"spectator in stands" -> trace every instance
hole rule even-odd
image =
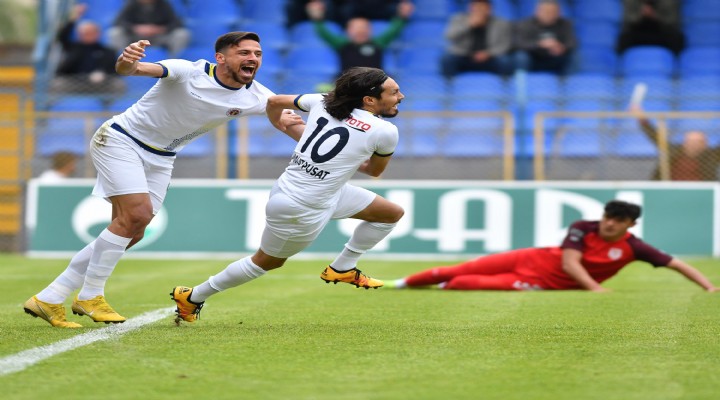
[[[681,30],[677,27],[663,20],[660,13],[657,8],[658,4],[657,0],[642,0],[640,7],[640,13],[636,19],[630,20],[624,24],[618,37],[616,48],[617,52],[621,54],[629,48],[637,46],[659,46],[667,48],[677,55],[682,51],[685,45],[685,37]]]
[[[654,6],[658,19],[667,24],[679,29],[681,26],[681,5],[679,0],[656,0]],[[637,21],[641,16],[642,11],[647,0],[623,0],[623,15],[622,24],[625,25]]]
[[[355,66],[369,67],[383,69],[383,52],[392,41],[398,37],[414,10],[413,3],[403,1],[398,5],[397,14],[386,31],[377,36],[373,36],[370,21],[363,17],[354,18],[348,21],[344,35],[337,35],[330,31],[324,23],[325,11],[325,4],[321,1],[308,2],[307,9],[308,14],[315,23],[316,32],[325,41],[339,54],[341,65],[341,72]]]
[[[322,2],[325,7],[325,19],[339,24],[345,26],[350,19],[359,17],[371,20],[384,20],[388,21],[395,17],[397,12],[397,7],[402,0],[293,0],[287,2],[285,7],[286,13],[286,26],[289,28],[299,22],[308,20],[308,15],[306,11],[307,4],[311,2]]]
[[[572,54],[576,44],[576,40],[572,22],[561,16],[560,7],[557,0],[539,0],[535,11],[535,15],[529,18],[518,22],[515,27],[516,67],[521,70],[551,72],[563,75],[569,72],[572,62]]]
[[[720,147],[709,147],[706,133],[699,131],[689,131],[685,133],[681,144],[669,144],[669,172],[671,180],[686,181],[718,181],[718,168],[720,168]],[[658,132],[644,114],[641,106],[632,106],[631,111],[637,115],[640,128],[653,143],[658,144]],[[654,172],[652,178],[656,180],[661,179],[659,166]]]
[[[509,54],[512,44],[512,26],[509,22],[492,15],[491,0],[472,0],[468,3],[467,12],[457,14],[452,17],[446,29],[445,36],[449,43],[447,50],[441,61],[442,73],[447,78],[452,78],[458,73],[470,71],[488,71],[503,75],[509,75],[512,71],[512,61]]]
[[[86,4],[77,4],[72,9],[67,23],[63,25],[56,36],[62,47],[62,57],[56,72],[56,76],[51,82],[51,88],[52,92],[102,93],[106,92],[121,93],[125,90],[124,82],[115,73],[114,67],[117,56],[116,51],[100,43],[101,29],[96,23],[89,21],[78,22],[87,9]],[[77,40],[73,40],[74,30],[76,34]]]
[[[167,49],[171,57],[177,56],[187,45],[190,39],[190,31],[183,26],[183,22],[175,12],[172,5],[166,0],[128,0],[116,18],[113,27],[108,31],[111,44],[115,49],[122,50],[128,43],[143,39],[148,40],[156,46],[161,46]]]
[[[368,20],[384,20],[389,21],[396,17],[399,5],[403,2],[407,2],[407,0],[332,0],[337,16],[337,22],[343,26],[347,25],[349,21],[355,18],[364,18]]]
[[[53,154],[51,162],[51,168],[41,173],[38,177],[38,179],[44,182],[56,182],[61,181],[70,177],[73,175],[76,169],[77,160],[77,156],[73,153],[65,151],[61,151]]]

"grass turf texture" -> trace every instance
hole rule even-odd
[[[605,284],[615,291],[605,294],[576,291],[536,292],[452,292],[436,290],[362,290],[346,284],[327,285],[318,278],[327,261],[290,261],[285,267],[247,285],[212,297],[207,303],[199,323],[177,327],[171,317],[109,341],[99,342],[53,357],[20,372],[0,377],[3,399],[133,399],[200,398],[297,399],[717,399],[720,392],[720,293],[709,294],[670,270],[653,271],[647,264],[632,265]],[[0,256],[3,275],[0,329],[0,358],[77,335],[79,331],[52,329],[46,322],[24,315],[21,304],[64,268],[66,260],[31,260],[16,256]],[[128,318],[172,304],[168,294],[174,285],[196,285],[226,265],[219,261],[158,261],[122,260],[108,284],[106,295],[113,307]],[[395,278],[435,264],[427,263],[365,261],[363,269],[377,278]],[[690,260],[716,283],[720,285],[720,260]],[[84,332],[106,326],[70,314],[67,319],[85,324]]]

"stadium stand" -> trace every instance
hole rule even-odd
[[[468,130],[468,121],[437,117],[434,113],[446,111],[485,111],[510,110],[515,117],[518,157],[532,156],[532,131],[535,113],[549,111],[622,111],[627,109],[629,97],[637,83],[646,83],[648,92],[644,108],[649,111],[715,110],[720,96],[720,9],[715,0],[689,0],[682,3],[682,19],[688,47],[677,57],[663,48],[647,47],[631,48],[620,57],[613,51],[623,15],[622,1],[560,0],[562,13],[573,21],[579,44],[573,72],[566,77],[540,73],[518,74],[507,78],[485,73],[464,73],[446,81],[439,73],[439,60],[445,46],[444,29],[451,14],[466,10],[465,0],[414,0],[416,10],[401,36],[384,54],[386,69],[399,82],[406,97],[402,111],[430,112],[429,117],[395,118],[407,138],[396,151],[400,157],[486,157],[493,151],[503,151],[494,134],[490,140]],[[257,79],[277,93],[303,93],[327,90],[338,70],[337,56],[316,34],[312,22],[301,22],[289,28],[285,28],[284,0],[222,0],[209,7],[200,0],[170,0],[193,33],[191,46],[183,51],[181,58],[214,60],[212,47],[217,36],[232,29],[256,31],[261,35],[265,58]],[[563,157],[656,157],[657,151],[638,130],[636,120],[609,118],[603,120],[566,117],[546,120],[546,144]],[[292,148],[276,144],[263,119],[252,119],[251,131],[260,131],[261,135],[251,135],[250,152],[253,156],[278,155]],[[103,104],[100,109],[113,112],[123,111],[156,82],[152,79],[127,77],[128,95]],[[536,0],[493,0],[494,15],[516,21],[532,14]],[[121,5],[122,0],[89,0],[88,17],[108,26]],[[198,157],[212,156],[215,147],[208,141],[188,147],[186,151]],[[38,150],[45,155],[60,147],[58,138],[48,140],[47,129],[38,129],[38,143],[48,145],[50,150]],[[66,106],[67,111],[98,111],[98,104],[83,103],[76,99],[74,105]],[[476,124],[490,131],[496,130],[499,119],[481,118]],[[65,132],[78,131],[78,123],[67,120],[53,124]],[[167,57],[161,48],[148,48],[149,60],[155,61]],[[688,127],[691,122],[680,120],[668,124],[673,131]],[[697,123],[710,131],[713,141],[718,131],[712,122]],[[374,31],[383,31],[388,21],[372,21]],[[342,26],[328,21],[332,31],[342,32]],[[82,133],[73,138],[61,132],[74,145]],[[621,147],[613,150],[611,142]]]

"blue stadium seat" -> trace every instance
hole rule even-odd
[[[193,61],[203,59],[212,63],[215,63],[215,57],[214,46],[202,45],[204,46],[190,46],[184,49],[178,56],[178,58]]]
[[[682,13],[684,21],[684,26],[688,26],[700,21],[713,21],[717,22],[720,18],[720,9],[716,0],[684,0],[682,6]]]
[[[323,46],[327,47],[328,45],[316,32],[314,23],[311,21],[303,21],[295,24],[290,28],[289,37],[291,39],[290,43],[291,47],[318,47]],[[334,33],[339,34],[345,34],[343,28],[337,23],[330,21],[325,21],[325,24],[328,29]],[[278,29],[282,29],[282,27],[278,27]]]
[[[339,59],[335,51],[326,46],[308,47],[293,47],[288,53],[285,58],[286,62],[285,64],[288,71],[295,72],[309,72],[314,73],[337,74],[340,70]]]
[[[706,75],[716,76],[720,75],[720,48],[716,47],[692,47],[685,50],[680,57],[680,75],[684,78],[694,76],[708,76]]]
[[[669,77],[673,74],[675,67],[675,59],[673,53],[669,50],[663,47],[655,46],[639,46],[627,49],[622,57],[622,71],[625,76],[639,75],[646,76],[656,76]]]
[[[693,22],[685,26],[686,44],[688,47],[707,46],[720,46],[720,18],[717,20],[698,22]],[[720,9],[720,4],[717,4],[713,7]]]
[[[598,74],[579,74],[567,77],[564,82],[564,92],[567,100],[571,101],[595,99],[609,101],[613,100],[616,94],[616,82],[614,78],[606,75]]]
[[[418,111],[443,111],[447,108],[444,99],[439,98],[435,97],[430,97],[416,96],[418,97],[404,99],[400,107],[401,110]]]
[[[615,143],[610,148],[614,154],[624,157],[656,157],[658,152],[656,145],[643,133],[636,129],[633,131],[623,131],[615,137]]]
[[[447,22],[443,20],[419,20],[415,21],[412,21],[406,25],[402,32],[400,37],[405,45],[418,47],[423,46],[444,48],[446,42],[444,34],[447,24]]]
[[[591,73],[604,74],[610,76],[616,75],[618,64],[618,58],[614,51],[605,47],[599,46],[586,46],[581,44],[576,54],[577,66],[577,73]]]
[[[116,16],[118,15],[124,4],[125,0],[88,0],[81,2],[88,5],[85,13],[82,17],[83,20],[88,20],[93,21],[100,25],[103,31],[107,30],[112,24]]]
[[[524,81],[516,79],[511,82],[511,89],[513,94],[518,93],[518,90],[526,90],[527,99],[555,99],[559,98],[561,93],[560,86],[560,78],[554,74],[537,72],[539,73],[528,73],[525,77],[524,83],[526,87],[518,87],[518,85],[522,85]]]
[[[168,50],[163,47],[159,46],[151,46],[146,48],[145,49],[145,57],[142,61],[149,62],[156,62],[171,58],[170,57]],[[209,47],[213,49],[213,46]]]
[[[614,49],[617,39],[619,28],[618,24],[610,21],[583,21],[583,23],[577,24],[575,27],[577,39],[580,47],[592,46],[595,47],[601,47],[609,51],[614,51]]]
[[[507,20],[514,20],[520,17],[514,4],[512,0],[492,0],[492,14],[497,17]],[[459,11],[465,11],[467,7],[462,7]]]
[[[678,83],[679,87],[679,95],[680,99],[709,99],[718,98],[720,95],[720,77],[716,76],[693,76],[681,79]]]
[[[413,15],[413,19],[420,20],[430,20],[447,21],[453,11],[450,2],[434,0],[414,0],[415,10]]]
[[[619,23],[622,17],[622,3],[618,0],[607,0],[603,1],[591,0],[579,0],[575,2],[573,17],[578,25],[583,23],[586,21],[606,21],[615,23]]]
[[[555,138],[555,139],[546,150],[549,154],[558,155],[562,157],[598,157],[602,155],[601,136],[597,131],[590,130],[589,130],[567,132]]]
[[[401,91],[409,101],[417,97],[435,97],[445,99],[447,92],[447,86],[446,82],[442,76],[434,74],[404,74],[400,73],[395,79],[400,86]]]
[[[222,21],[210,22],[198,17],[198,18],[187,22],[187,27],[191,32],[191,36],[189,46],[196,47],[205,47],[214,54],[214,49],[215,43],[218,37],[228,32],[233,30],[232,22]]]
[[[444,49],[431,47],[407,47],[400,50],[398,57],[398,68],[404,73],[409,73],[414,74],[419,73],[426,74],[431,73],[436,74],[440,74],[440,60]]]
[[[447,123],[446,119],[438,117],[416,117],[405,121],[405,127],[401,135],[407,143],[407,151],[415,156],[422,157],[430,157],[438,155],[441,151],[439,144],[439,138],[443,136],[447,127]]]
[[[618,99],[619,103],[618,108],[623,110],[627,108],[632,94],[635,87],[638,83],[644,83],[647,87],[647,91],[645,99],[646,102],[659,101],[669,101],[673,99],[676,93],[674,81],[666,77],[655,77],[651,76],[643,77],[638,77],[623,78],[620,85],[620,93]]]
[[[140,98],[133,96],[124,96],[114,100],[108,107],[108,111],[111,111],[117,113],[121,113],[125,111],[133,105]]]
[[[85,136],[86,123],[83,119],[77,118],[49,118],[45,127],[38,128],[35,135],[35,142],[36,152],[43,157],[48,157],[59,151],[70,151],[77,154],[85,154],[89,145],[89,136]]]
[[[187,10],[188,16],[186,21],[189,25],[191,23],[196,26],[200,25],[204,25],[208,27],[207,29],[195,28],[202,32],[208,32],[210,26],[217,25],[225,28],[229,28],[235,25],[240,21],[241,12],[236,0],[213,0],[212,2],[198,1],[196,0],[189,3]],[[199,40],[209,40],[212,38],[202,38]],[[233,29],[227,29],[226,32]]]
[[[500,101],[492,99],[480,99],[456,97],[452,97],[449,109],[453,111],[501,111],[503,108]]]
[[[578,112],[610,111],[614,109],[613,105],[611,103],[598,100],[586,100],[571,101],[563,107],[563,111]],[[560,126],[565,129],[575,130],[580,129],[598,129],[604,120],[600,118],[571,117],[569,116],[562,121]]]
[[[290,43],[287,30],[283,27],[279,26],[275,23],[255,20],[243,20],[237,28],[242,31],[254,32],[258,34],[260,38],[260,42],[264,50],[270,47],[279,50],[283,50],[289,47]]]
[[[271,22],[277,24],[280,30],[285,23],[286,12],[285,11],[285,0],[255,0],[251,1],[242,1],[243,5],[241,11],[242,17],[249,20]]]
[[[451,126],[451,133],[446,138],[443,149],[445,155],[451,157],[482,157],[501,156],[503,153],[503,139],[502,135],[482,134],[479,132],[454,131]]]
[[[208,156],[214,154],[215,132],[209,132],[197,138],[188,144],[178,153],[178,157],[201,157]]]
[[[335,73],[292,73],[285,76],[284,82],[282,86],[282,93],[293,94],[304,94],[322,92],[327,90],[326,86],[332,85],[335,77]],[[281,88],[276,89],[272,88],[280,93]]]
[[[65,96],[50,104],[48,110],[52,112],[96,112],[105,110],[103,103],[98,97],[92,96]]]
[[[470,72],[460,74],[454,77],[450,85],[450,92],[453,97],[463,97],[501,99],[508,97],[508,87],[504,80],[495,74],[480,72]]]
[[[127,94],[132,96],[136,96],[138,99],[153,86],[157,83],[159,79],[150,77],[134,76],[124,76],[123,79],[125,82],[127,89]]]
[[[273,47],[264,47],[262,53],[262,64],[257,73],[258,78],[273,76],[274,77],[280,75],[285,72],[285,69],[283,53],[278,49]]]

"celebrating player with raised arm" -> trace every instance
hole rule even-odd
[[[480,257],[455,266],[432,268],[393,282],[389,285],[397,288],[416,287],[438,284],[445,289],[458,290],[558,290],[583,289],[598,292],[609,291],[599,284],[610,278],[632,261],[638,260],[647,262],[656,267],[667,267],[678,272],[707,291],[712,292],[720,291],[700,272],[688,264],[649,245],[630,233],[628,229],[634,226],[641,213],[641,208],[637,205],[617,200],[607,202],[602,218],[598,221],[577,221],[572,224],[566,237],[560,247],[534,248],[522,249]]]
[[[135,42],[126,47],[115,64],[118,74],[161,78],[143,97],[127,110],[105,122],[91,139],[90,154],[99,176],[92,194],[103,197],[112,203],[112,222],[98,237],[75,255],[67,268],[46,288],[23,303],[25,312],[45,320],[55,327],[76,328],[82,325],[66,320],[63,302],[76,288],[81,290],[71,305],[74,313],[92,318],[95,322],[118,323],[126,321],[106,301],[104,295],[105,284],[125,250],[142,239],[145,228],[162,206],[170,180],[176,153],[191,141],[218,126],[242,115],[265,114],[267,98],[275,94],[253,79],[262,63],[262,51],[257,34],[249,32],[231,32],[219,37],[215,44],[215,64],[205,60],[191,61],[174,59],[151,63],[139,61],[145,57],[144,49],[151,44],[146,39]],[[279,115],[283,131],[297,141],[303,131],[304,123],[298,115],[288,111]]]
[[[171,294],[177,305],[177,321],[195,322],[205,300],[216,293],[248,282],[263,275],[268,271],[282,266],[286,259],[308,247],[317,237],[331,219],[353,218],[362,220],[340,254],[321,274],[321,279],[327,282],[344,282],[368,289],[382,286],[383,282],[367,276],[355,267],[360,256],[387,236],[405,212],[401,207],[366,189],[347,183],[357,170],[376,177],[385,170],[398,142],[398,128],[381,117],[392,117],[398,114],[398,105],[404,97],[397,83],[380,69],[356,67],[347,70],[335,81],[335,89],[328,94],[292,95],[273,96],[268,101],[267,112],[269,120],[280,130],[286,129],[281,113],[284,108],[294,107],[309,112],[306,128],[295,149],[288,166],[272,188],[266,208],[266,226],[262,236],[260,248],[255,254],[230,264],[225,269],[194,288],[176,286]]]

